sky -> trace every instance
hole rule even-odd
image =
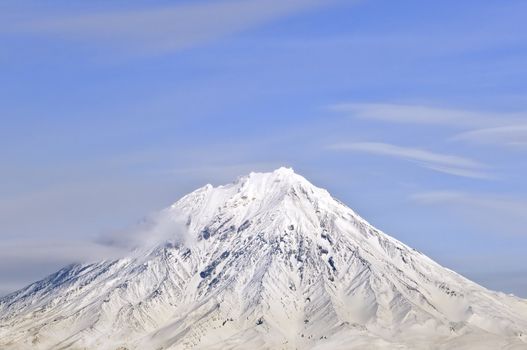
[[[151,1],[3,0],[0,9],[0,295],[9,293],[74,261],[91,261],[107,255],[100,237],[124,230],[204,184],[222,185],[252,171],[268,171],[287,165],[319,187],[324,187],[375,226],[457,272],[489,288],[527,297],[527,26],[527,2],[520,0],[419,1],[415,0],[279,0]]]

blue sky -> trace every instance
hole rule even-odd
[[[524,180],[527,175],[527,4],[523,1],[400,1],[378,0],[348,1],[295,0],[199,1],[5,1],[0,4],[0,119],[0,293],[10,292],[72,261],[95,259],[105,254],[94,241],[106,233],[125,228],[205,183],[222,184],[251,171],[269,171],[284,164],[331,192],[379,228],[455,270],[491,288],[527,297],[527,187]]]

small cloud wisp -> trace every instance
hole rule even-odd
[[[485,169],[485,165],[474,160],[467,158],[453,155],[437,153],[417,148],[404,147],[385,143],[373,142],[358,142],[354,143],[340,143],[329,146],[329,149],[337,151],[359,152],[402,159],[409,161],[416,162],[425,168],[439,172],[457,176],[484,179],[490,179],[494,176],[483,171]]]

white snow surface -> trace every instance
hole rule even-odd
[[[0,299],[0,349],[350,349],[527,349],[527,300],[488,290],[438,264],[419,252],[376,229],[325,190],[314,186],[291,169],[281,168],[270,173],[253,173],[225,186],[205,186],[185,196],[161,213],[162,220],[183,221],[186,231],[184,240],[176,239],[145,248],[139,247],[123,258],[69,266],[46,278]]]

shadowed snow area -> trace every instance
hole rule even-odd
[[[253,173],[225,186],[205,186],[187,195],[162,212],[152,230],[143,230],[136,242],[150,242],[149,233],[156,239],[173,230],[162,243],[136,247],[126,258],[68,266],[45,279],[0,299],[0,349],[190,349],[527,349],[527,300],[488,290],[441,266],[422,254],[374,228],[349,208],[289,169],[281,168],[271,173]]]

